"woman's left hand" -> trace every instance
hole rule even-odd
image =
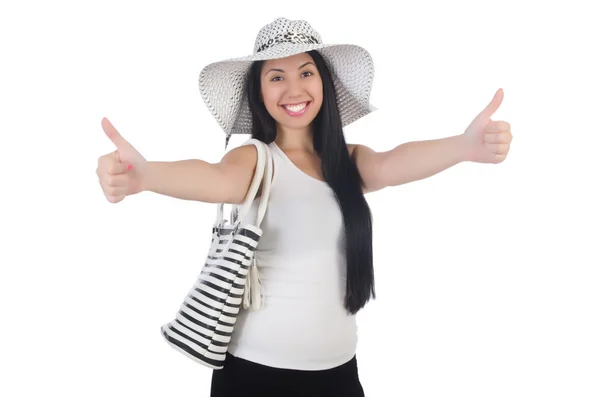
[[[491,121],[491,117],[501,104],[504,96],[503,90],[499,89],[492,100],[482,112],[478,115],[474,119],[467,128],[464,133],[467,156],[467,160],[480,163],[501,163],[506,158],[509,151],[512,140],[511,127],[509,123],[504,121]]]

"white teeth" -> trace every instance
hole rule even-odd
[[[302,103],[304,104],[289,106],[291,105],[285,105],[284,107],[289,110],[293,112],[298,112],[305,108],[307,104],[308,103]]]

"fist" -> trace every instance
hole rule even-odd
[[[511,130],[511,126],[508,122],[491,120],[492,115],[496,112],[503,100],[504,94],[504,90],[500,89],[496,91],[492,100],[473,120],[463,134],[466,147],[466,156],[469,161],[481,163],[501,163],[507,157],[513,137]]]
[[[126,196],[136,194],[144,190],[144,184],[146,175],[147,161],[131,144],[124,139],[121,135],[107,119],[103,118],[101,122],[103,130],[116,147],[115,151],[104,155],[98,158],[97,173],[100,185],[107,200],[112,203],[117,203],[123,200]]]

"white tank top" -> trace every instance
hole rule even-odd
[[[274,142],[269,145],[273,154],[274,172],[270,195],[265,216],[261,224],[262,234],[255,254],[260,275],[263,285],[263,305],[258,311],[241,308],[228,350],[234,356],[272,367],[306,370],[319,370],[333,368],[350,360],[355,354],[357,343],[357,327],[355,315],[348,314],[343,305],[346,281],[346,265],[343,238],[344,231],[342,214],[333,191],[327,183],[311,177],[297,167]],[[252,206],[247,219],[255,219],[259,201],[257,198]]]

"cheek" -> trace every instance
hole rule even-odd
[[[312,86],[310,91],[313,98],[318,104],[322,103],[323,95],[322,85],[319,81],[319,83],[317,83]]]
[[[314,96],[322,96],[323,85],[322,84],[322,80],[318,78],[313,78],[315,79],[311,79],[309,85],[308,83],[307,90]]]
[[[271,108],[275,108],[277,107],[279,102],[280,94],[277,90],[270,88],[272,89],[263,90],[262,94],[263,98],[263,100],[267,109]]]

